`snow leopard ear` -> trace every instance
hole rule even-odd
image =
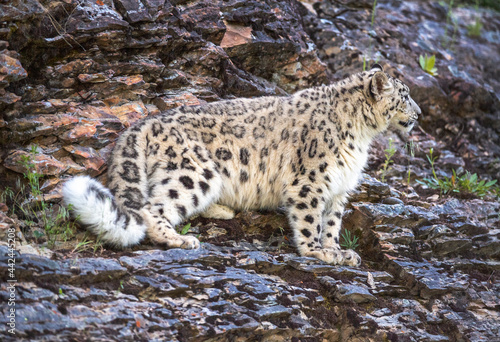
[[[378,71],[374,73],[371,79],[369,88],[370,94],[375,101],[380,101],[384,97],[389,95],[393,93],[394,87],[392,83],[389,79],[387,75],[382,71]]]
[[[379,69],[379,71],[383,71],[383,67],[380,64],[376,63],[372,65],[370,69],[370,71],[376,71],[374,70]]]

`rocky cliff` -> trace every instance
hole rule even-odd
[[[499,8],[475,7],[473,3],[447,4],[443,2],[388,0],[375,4],[371,1],[276,1],[54,0],[0,1],[0,148],[0,236],[15,240],[14,253],[7,242],[0,246],[2,340],[97,341],[101,340],[240,341],[500,341],[500,191],[491,180],[500,179],[500,25]],[[119,133],[139,119],[177,106],[199,104],[231,98],[290,94],[300,89],[341,79],[376,61],[390,74],[406,81],[423,112],[408,149],[396,135],[380,139],[373,148],[369,168],[358,191],[352,195],[343,222],[345,229],[360,239],[358,249],[364,261],[360,268],[336,267],[295,255],[285,217],[278,213],[241,213],[232,221],[192,219],[189,233],[198,234],[204,243],[200,251],[160,250],[148,243],[126,251],[112,251],[59,217],[60,187],[65,178],[78,174],[90,174],[104,182],[108,156]],[[419,64],[419,56],[436,55],[437,76],[425,72]],[[9,305],[15,299],[15,335],[9,333]],[[8,284],[11,269],[17,282]]]

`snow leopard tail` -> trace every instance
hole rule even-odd
[[[142,221],[141,217],[135,213],[126,211],[118,206],[112,193],[99,182],[87,176],[78,176],[71,179],[64,184],[62,192],[65,205],[71,207],[74,215],[79,221],[83,225],[93,233],[99,237],[107,244],[117,247],[125,247],[137,244],[145,237],[147,227]]]

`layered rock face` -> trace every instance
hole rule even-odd
[[[63,179],[78,174],[88,174],[106,183],[107,160],[119,133],[141,118],[182,105],[192,105],[232,98],[290,94],[300,89],[339,80],[376,61],[389,73],[407,82],[424,113],[411,137],[416,147],[410,151],[397,136],[391,136],[396,149],[388,168],[383,169],[388,140],[381,137],[372,149],[373,156],[359,190],[352,195],[342,224],[360,239],[358,250],[364,261],[360,268],[330,266],[295,254],[285,216],[278,213],[241,213],[229,221],[194,218],[190,233],[199,234],[203,246],[199,251],[163,250],[147,243],[130,250],[114,251],[100,248],[84,251],[85,241],[80,235],[67,249],[41,247],[22,217],[0,202],[0,235],[3,239],[10,228],[16,230],[15,253],[0,243],[1,310],[0,325],[7,327],[12,286],[7,282],[13,254],[15,259],[16,335],[0,329],[1,340],[41,340],[294,341],[500,341],[500,204],[493,191],[483,196],[459,193],[443,194],[414,182],[433,175],[427,158],[431,147],[434,152],[437,176],[452,177],[452,171],[469,170],[484,179],[500,179],[500,14],[491,9],[466,6],[451,8],[440,2],[379,1],[372,21],[372,1],[270,1],[61,0],[57,1],[23,0],[0,3],[0,188],[12,186],[26,173],[25,158],[31,158],[37,172],[43,175],[41,186],[44,201],[58,205]],[[439,76],[430,76],[419,67],[419,55],[434,54]],[[480,16],[482,25],[480,37],[472,37],[468,28]]]
[[[181,105],[201,104],[226,98],[278,95],[327,82],[326,67],[318,58],[313,43],[302,27],[300,15],[295,11],[298,4],[276,2],[260,3],[230,2],[108,1],[28,1],[1,5],[0,19],[4,26],[0,35],[3,49],[0,60],[1,93],[0,104],[3,113],[1,122],[2,166],[9,179],[16,176],[6,170],[22,173],[20,162],[27,146],[35,144],[39,147],[36,163],[39,172],[47,176],[44,190],[57,199],[59,178],[84,172],[94,176],[103,174],[112,145],[119,132],[141,118]]]

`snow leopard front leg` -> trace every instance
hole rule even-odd
[[[346,195],[340,195],[333,198],[323,213],[322,218],[323,228],[320,241],[323,248],[333,248],[341,251],[344,261],[341,263],[352,266],[360,265],[361,259],[357,253],[352,250],[341,250],[339,239],[344,208],[347,200]]]
[[[294,239],[300,255],[303,256],[313,257],[332,264],[348,265],[355,266],[360,263],[360,257],[354,252],[341,250],[339,244],[335,242],[334,231],[329,227],[325,226],[325,222],[324,218],[331,216],[326,214],[331,212],[333,207],[328,209],[321,196],[321,188],[315,188],[313,184],[303,183],[295,180],[288,192],[288,196],[286,202],[289,221],[294,233]],[[330,234],[333,239],[329,240],[323,239],[323,236],[330,238]],[[339,228],[341,221],[335,223]],[[339,220],[333,211],[333,216]],[[326,223],[331,223],[329,218]],[[326,228],[326,234],[322,234]],[[338,242],[338,230],[336,236]],[[321,244],[325,241],[326,245]],[[339,210],[343,211],[343,207]]]

